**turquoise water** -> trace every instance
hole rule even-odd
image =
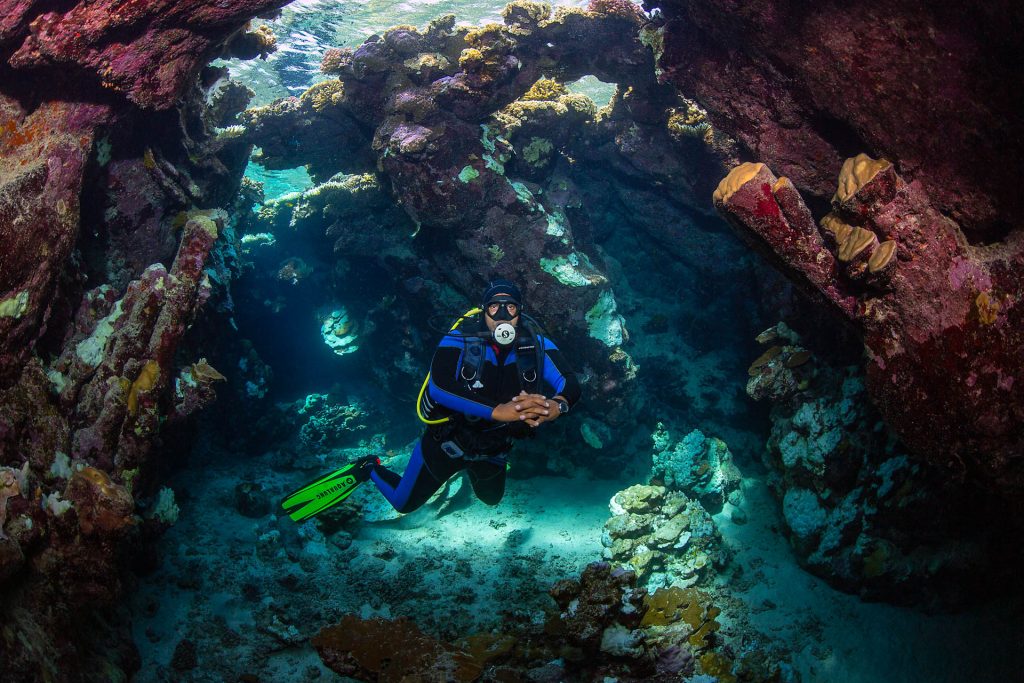
[[[280,97],[297,96],[314,83],[328,78],[319,72],[322,53],[330,47],[356,47],[368,37],[394,25],[409,24],[421,27],[441,14],[454,13],[459,24],[474,25],[501,21],[502,2],[460,0],[455,2],[440,0],[370,0],[363,2],[339,0],[297,0],[283,8],[280,18],[271,21],[257,20],[252,25],[269,24],[277,38],[278,50],[265,60],[230,60],[218,62],[228,65],[234,78],[243,82],[256,92],[252,107],[267,104]],[[606,102],[614,88],[588,77],[579,89],[599,103]],[[580,0],[556,0],[550,5],[584,7],[588,2]]]
[[[474,25],[500,21],[504,3],[477,1],[410,0],[402,2],[391,0],[372,0],[364,2],[337,0],[298,0],[283,8],[280,17],[272,20],[257,19],[252,26],[269,25],[273,30],[279,48],[265,59],[243,60],[217,60],[215,64],[228,66],[233,78],[244,83],[256,93],[250,106],[261,106],[283,97],[298,96],[312,85],[330,78],[319,71],[323,52],[330,47],[356,47],[368,37],[394,25],[409,24],[422,27],[441,14],[454,13],[459,24]],[[268,170],[251,163],[246,170],[247,176],[264,184],[265,198],[269,200],[287,193],[307,189],[312,185],[304,169]],[[614,84],[603,83],[591,75],[569,85],[570,89],[588,95],[599,106],[606,104],[614,92]],[[556,0],[552,6],[585,6],[587,2],[576,0]]]

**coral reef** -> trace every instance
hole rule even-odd
[[[867,355],[867,388],[886,421],[915,456],[948,466],[954,471],[986,482],[1019,501],[1024,501],[1024,480],[1018,463],[1024,450],[1024,367],[1015,359],[1024,331],[1021,281],[1016,275],[1024,265],[1024,243],[1017,239],[989,248],[970,246],[958,226],[935,209],[919,183],[905,183],[891,163],[861,155],[844,163],[832,209],[819,228],[791,182],[777,178],[764,164],[744,164],[731,171],[715,192],[715,205],[746,237],[797,282],[860,330]]]
[[[207,386],[219,376],[203,359],[182,371],[172,391],[176,352],[185,331],[208,292],[202,269],[219,231],[216,222],[201,217],[185,224],[177,257],[169,270],[157,263],[130,283],[124,296],[115,300],[109,288],[98,288],[85,297],[64,351],[47,369],[37,358],[30,361],[15,386],[0,392],[4,462],[21,462],[31,485],[21,485],[17,522],[24,530],[16,536],[17,545],[33,562],[31,575],[19,577],[21,604],[50,603],[49,619],[40,622],[37,646],[10,660],[13,672],[25,667],[52,666],[43,662],[74,654],[90,638],[70,639],[63,634],[78,605],[86,604],[105,609],[114,604],[121,588],[117,577],[135,535],[134,492],[141,474],[145,481],[155,437],[166,417],[182,418],[212,400]],[[110,666],[132,666],[130,657],[119,656]],[[47,638],[59,637],[60,647]],[[30,609],[17,614],[35,614]]]
[[[887,431],[868,398],[863,375],[857,367],[837,368],[807,359],[794,369],[783,359],[811,353],[801,348],[802,339],[782,322],[758,336],[761,342],[781,351],[770,361],[781,366],[762,383],[747,385],[752,398],[767,397],[772,401],[772,429],[764,459],[771,472],[770,485],[781,501],[783,517],[793,547],[804,566],[841,589],[876,599],[933,605],[955,605],[980,588],[975,577],[1001,573],[985,558],[998,553],[999,533],[983,523],[989,504],[948,476],[941,466],[913,458]],[[955,498],[962,502],[953,509],[947,502]],[[796,370],[802,371],[799,383],[791,377]],[[778,341],[790,342],[779,348]]]
[[[648,591],[672,584],[686,587],[712,580],[715,569],[724,567],[729,562],[729,554],[709,513],[696,501],[677,491],[671,491],[662,486],[634,485],[616,494],[610,502],[611,517],[605,524],[602,541],[606,558],[635,572]]]
[[[193,208],[189,199],[225,204],[237,190],[238,175],[231,183],[227,166],[243,161],[249,148],[241,141],[211,143],[196,132],[222,124],[237,111],[239,86],[228,86],[215,70],[207,70],[208,82],[196,84],[202,65],[216,54],[217,46],[255,13],[281,3],[238,0],[212,8],[197,2],[137,4],[112,12],[112,3],[72,3],[45,11],[35,3],[15,3],[6,14],[0,40],[4,61],[0,63],[4,86],[0,96],[0,180],[4,188],[0,205],[0,235],[10,251],[0,283],[0,384],[10,384],[45,329],[63,325],[68,314],[65,303],[78,287],[72,270],[63,272],[79,234],[80,215],[110,231],[110,268],[116,269],[121,257],[140,267],[122,276],[121,286],[152,262],[173,258],[175,239],[158,226],[165,213]],[[146,113],[121,103],[111,92],[121,93],[140,106],[163,110],[194,97],[203,104],[182,103],[183,116],[162,111]],[[103,196],[110,206],[79,205],[81,196],[88,204]],[[20,224],[39,226],[37,232],[17,228]],[[145,253],[149,258],[136,263],[136,253]],[[83,191],[83,182],[91,183],[89,192]],[[144,127],[149,139],[139,139]],[[92,234],[81,235],[87,244]]]
[[[629,177],[629,188],[654,178],[673,189],[665,196],[644,195],[645,218],[657,217],[658,239],[671,242],[695,262],[700,262],[690,221],[675,226],[673,217],[692,212],[713,225],[705,199],[694,190],[707,178],[701,167],[721,168],[701,140],[673,138],[667,121],[687,104],[670,89],[655,83],[651,52],[638,37],[644,15],[631,3],[594,3],[588,9],[562,8],[555,12],[539,3],[512,3],[504,14],[504,23],[475,28],[455,26],[452,15],[436,19],[423,28],[396,26],[354,48],[328,50],[322,68],[337,79],[317,84],[301,95],[244,112],[245,138],[263,150],[255,161],[270,169],[306,165],[318,186],[297,197],[283,197],[261,210],[261,224],[280,241],[289,230],[312,230],[333,237],[338,258],[354,257],[349,267],[376,276],[384,266],[393,281],[418,284],[398,292],[409,306],[430,295],[471,301],[489,273],[500,271],[523,280],[532,309],[542,313],[561,340],[589,365],[591,382],[606,389],[592,396],[612,428],[626,428],[631,407],[641,401],[627,335],[600,249],[593,242],[586,209],[570,175],[590,167]],[[599,115],[589,98],[570,91],[565,84],[585,75],[620,84],[620,93],[606,114]],[[385,217],[383,225],[364,230],[366,201]],[[634,194],[621,194],[613,200],[630,203]],[[413,344],[428,331],[416,329],[410,340]],[[694,152],[692,161],[669,150]],[[393,215],[396,204],[405,216]]]
[[[725,442],[720,439],[707,437],[699,430],[693,430],[679,441],[674,441],[670,433],[661,422],[652,436],[654,451],[652,458],[652,477],[661,481],[667,489],[680,491],[695,499],[712,514],[720,512],[727,500],[738,507],[743,499],[740,487],[741,475]]]
[[[1020,232],[1013,223],[1024,207],[1009,174],[1002,173],[1007,158],[1019,159],[1023,121],[1004,84],[1014,82],[1015,72],[1005,50],[1015,39],[1007,27],[1020,17],[1020,7],[991,7],[967,20],[964,7],[921,8],[914,2],[867,2],[843,12],[789,2],[720,3],[662,0],[645,3],[660,10],[661,18],[645,32],[664,82],[671,82],[700,105],[715,130],[733,136],[741,145],[725,156],[760,159],[784,178],[748,165],[716,201],[743,236],[813,296],[825,301],[862,331],[871,360],[868,366],[868,386],[884,417],[914,454],[942,462],[1019,499],[1022,481],[1015,455],[1021,453],[1021,383],[1008,351],[1020,345],[1019,279],[1012,274],[1022,267]],[[820,232],[799,196],[802,192],[822,223]],[[834,213],[827,218],[819,208],[831,199]],[[723,198],[745,185],[740,197]],[[915,50],[892,47],[913,43]]]
[[[7,386],[14,380],[42,332],[44,324],[55,312],[53,300],[69,285],[62,276],[62,269],[69,258],[77,237],[82,178],[97,126],[109,121],[110,110],[102,105],[67,102],[45,103],[29,111],[14,98],[0,92],[0,238],[5,246],[5,262],[0,281],[0,385]],[[38,226],[37,231],[24,229],[22,225]]]
[[[222,211],[233,204],[249,150],[247,142],[218,134],[247,103],[250,91],[227,81],[225,70],[202,68],[254,14],[283,3],[239,0],[210,5],[205,3],[5,3],[0,31],[0,237],[5,247],[0,277],[0,462],[24,473],[19,494],[5,500],[7,538],[2,540],[3,596],[10,618],[0,640],[4,676],[13,679],[83,680],[129,676],[139,662],[118,611],[126,561],[166,518],[138,520],[134,506],[154,490],[152,457],[162,431],[176,427],[215,398],[216,371],[183,341],[208,299],[217,310],[229,311],[234,230],[240,216]]]
[[[514,1],[496,25],[458,27],[450,14],[423,27],[397,26],[322,56],[326,79],[299,95],[243,112],[253,94],[209,62],[216,57],[266,58],[276,47],[272,29],[246,26],[252,16],[285,4],[277,0],[3,3],[0,36],[0,590],[6,620],[0,632],[0,666],[11,679],[130,678],[139,661],[115,618],[128,559],[179,516],[174,496],[160,481],[163,451],[187,451],[183,434],[222,391],[238,399],[222,422],[234,425],[239,449],[262,441],[282,448],[266,458],[282,469],[320,469],[327,458],[384,450],[379,433],[346,451],[370,420],[388,426],[355,389],[270,406],[270,367],[241,336],[256,337],[244,326],[307,324],[327,361],[359,364],[395,396],[422,370],[434,335],[423,312],[463,311],[492,272],[516,277],[580,367],[593,411],[579,427],[585,449],[566,435],[532,466],[569,473],[581,464],[622,474],[622,452],[641,454],[655,420],[702,427],[677,440],[658,425],[651,485],[617,493],[604,537],[608,558],[636,573],[600,563],[551,591],[559,607],[543,635],[486,636],[446,645],[440,624],[477,599],[469,588],[431,617],[432,636],[407,623],[352,617],[321,640],[326,660],[357,676],[511,680],[525,670],[533,680],[680,677],[778,681],[781,669],[753,659],[744,639],[723,648],[716,598],[694,590],[729,559],[708,513],[739,502],[736,470],[721,435],[739,453],[747,450],[720,423],[743,410],[711,366],[731,359],[690,343],[720,344],[774,291],[732,241],[707,200],[723,163],[756,157],[789,177],[777,178],[763,165],[742,165],[715,192],[715,207],[772,263],[862,334],[869,357],[865,384],[857,370],[834,371],[781,325],[762,336],[763,352],[749,367],[748,393],[774,402],[768,461],[794,548],[808,567],[847,590],[889,599],[910,598],[922,585],[965,583],[979,547],[943,535],[957,524],[937,512],[934,501],[967,499],[955,486],[980,480],[1023,501],[1022,240],[1012,221],[1024,206],[1002,159],[1020,157],[1021,108],[1003,93],[1017,75],[1006,63],[1018,8],[983,8],[971,23],[962,10],[870,1],[843,11],[794,3],[648,0],[663,11],[652,21],[628,0],[594,0],[584,9]],[[260,561],[299,564],[277,582],[293,588],[329,548],[352,545],[351,505],[300,529],[276,525],[260,501],[268,493],[250,472],[233,491],[236,510],[259,530],[254,543]],[[291,649],[304,640],[295,604],[269,601],[253,612],[258,642]],[[268,200],[241,173],[255,144],[265,170],[306,167],[313,188]],[[370,615],[429,570],[472,572],[449,556],[423,568],[400,563],[401,579],[366,600]],[[515,553],[529,530],[503,535],[511,590],[523,591],[542,560]],[[166,678],[183,677],[204,666],[202,646],[192,633],[175,635]],[[396,552],[384,544],[351,560],[352,574],[371,577]],[[571,85],[584,75],[618,86],[601,109]],[[383,658],[396,635],[424,656],[410,662]],[[449,515],[469,489],[460,482],[446,490],[436,509]],[[888,438],[868,404],[873,400],[906,447]],[[256,604],[266,575],[256,575],[242,594]],[[225,639],[240,638],[223,620],[203,627]],[[304,381],[287,369],[276,376],[289,392]],[[195,565],[182,569],[179,581],[203,584]],[[235,321],[233,281],[249,319]],[[351,653],[373,646],[376,659]]]
[[[556,605],[541,628],[534,624],[507,623],[501,632],[463,637],[450,644],[424,634],[410,620],[365,619],[346,614],[338,625],[325,628],[311,640],[326,665],[344,676],[385,681],[434,678],[452,681],[665,680],[779,680],[796,681],[777,646],[751,630],[726,639],[721,636],[716,618],[721,612],[710,595],[691,588],[660,589],[652,595],[635,587],[635,573],[613,568],[607,563],[591,563],[584,568],[579,578],[559,581],[548,591]]]
[[[9,3],[0,36],[0,45],[4,50],[6,64],[18,78],[61,72],[62,79],[96,91],[106,88],[124,95],[135,105],[160,110],[174,106],[202,66],[218,55],[228,37],[243,27],[255,14],[284,5],[284,0],[238,0],[211,5],[200,2],[173,2],[162,0],[148,3],[69,3],[57,10],[40,8],[36,3]],[[272,45],[263,40],[252,56],[272,50]],[[241,39],[233,42],[240,47]]]

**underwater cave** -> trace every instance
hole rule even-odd
[[[1021,534],[1024,526],[1024,196],[1014,187],[1024,156],[1021,75],[1012,58],[1024,9],[1000,1],[956,8],[873,0],[836,9],[788,0],[576,0],[492,2],[297,0],[0,2],[0,681],[633,681],[839,683],[1017,680],[1024,658]]]

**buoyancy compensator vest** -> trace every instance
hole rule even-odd
[[[515,350],[517,370],[521,388],[528,393],[539,393],[542,386],[543,370],[545,362],[544,342],[536,330],[537,326],[532,318],[523,313],[519,329],[512,344]],[[469,391],[474,391],[483,387],[481,380],[488,346],[493,340],[489,332],[461,334],[465,348],[458,369],[459,379]],[[449,422],[452,416],[434,417],[441,412],[438,405],[429,398],[427,390],[430,378],[429,371],[421,387],[416,406],[418,419],[430,426]],[[459,328],[463,321],[482,311],[478,307],[464,313],[451,327],[449,333]]]

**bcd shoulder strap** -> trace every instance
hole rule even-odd
[[[545,352],[543,340],[529,324],[524,324],[522,327],[526,334],[521,335],[517,343],[516,349],[517,367],[522,389],[530,393],[539,393],[545,359]]]
[[[486,358],[486,344],[484,340],[478,337],[471,337],[464,340],[465,348],[459,370],[459,377],[468,387],[473,388],[475,383],[479,383]]]

